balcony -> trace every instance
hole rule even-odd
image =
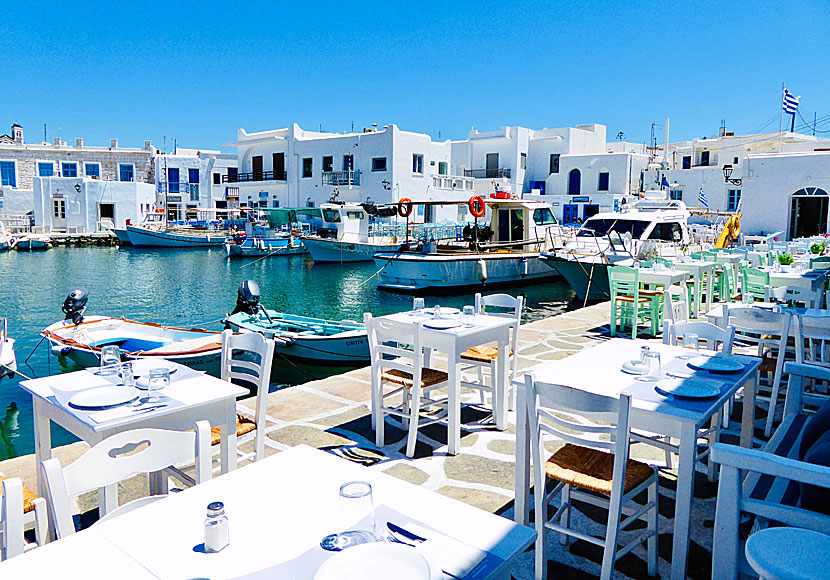
[[[190,197],[191,201],[199,201],[199,183],[177,182],[159,182],[157,185],[157,191],[161,194],[184,194]]]
[[[353,171],[338,171],[322,172],[322,185],[342,186],[344,185],[353,186],[360,186],[360,170]]]
[[[264,172],[240,173],[236,175],[222,175],[222,183],[254,182],[257,181],[286,181],[287,177],[286,172],[262,171]]]
[[[436,189],[453,190],[465,190],[472,191],[474,188],[474,181],[471,177],[453,176],[447,175],[433,174],[432,177],[433,182],[432,187]]]
[[[238,199],[240,192],[240,188],[236,186],[225,186],[225,195],[226,199]]]
[[[505,178],[510,179],[511,175],[511,172],[510,168],[500,168],[496,169],[480,169],[464,170],[464,176],[466,177],[491,179],[498,178]]]

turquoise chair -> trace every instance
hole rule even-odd
[[[608,268],[609,284],[611,295],[611,335],[616,336],[618,322],[623,329],[629,323],[632,329],[631,337],[636,339],[638,326],[641,320],[646,324],[650,324],[652,336],[656,336],[657,330],[660,324],[662,300],[662,293],[643,291],[640,289],[639,274],[639,269],[623,266],[612,266]]]
[[[753,301],[761,301],[768,302],[770,299],[770,276],[768,272],[752,267],[742,261],[741,266],[742,285],[741,292],[741,296],[746,295],[752,296]]]

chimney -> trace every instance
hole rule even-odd
[[[377,132],[378,125],[376,124],[378,123],[373,123],[372,126],[372,130],[373,132]]]
[[[75,146],[78,148],[82,148],[83,146],[83,139],[81,138],[76,138],[76,142]]]
[[[60,137],[57,137],[53,138],[53,143],[55,147],[60,147],[61,145],[61,141]]]
[[[116,139],[111,139],[110,146],[111,149],[117,149],[118,147],[118,140]]]
[[[18,124],[16,123],[12,125],[12,136],[15,143],[19,144],[23,144],[23,128]]]
[[[149,140],[145,140],[144,145],[145,150],[151,150],[151,141]]]

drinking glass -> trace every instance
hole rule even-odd
[[[417,297],[413,299],[413,313],[416,315],[421,315],[425,307],[425,299],[421,297]]]
[[[351,522],[349,528],[343,532],[326,536],[321,540],[320,544],[323,549],[331,551],[339,551],[356,545],[379,541],[376,529],[371,485],[364,481],[350,481],[340,486],[340,502],[341,514],[345,521]]]
[[[470,327],[474,326],[473,320],[475,316],[475,307],[472,305],[465,305],[463,307],[464,327]]]
[[[658,381],[661,377],[661,366],[660,353],[655,351],[648,351],[645,356],[645,364],[648,370],[646,374],[639,377],[638,380],[645,381]]]
[[[121,369],[121,356],[119,347],[116,345],[108,345],[101,348],[100,368],[99,373],[102,375],[113,375],[118,373]]]
[[[742,303],[746,305],[750,305],[754,303],[754,297],[749,292],[745,291],[742,294]]]
[[[169,370],[168,368],[156,368],[149,371],[147,395],[146,402],[156,402],[161,400],[160,391],[168,387],[170,383]]]
[[[682,346],[685,353],[678,358],[689,360],[697,357],[699,354],[699,336],[694,333],[686,333],[682,339]]]

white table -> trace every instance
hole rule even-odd
[[[458,454],[460,447],[460,426],[461,388],[460,354],[470,348],[491,342],[497,342],[496,385],[493,398],[493,413],[497,428],[503,430],[507,428],[507,388],[509,328],[515,322],[515,318],[481,314],[477,314],[472,321],[475,326],[467,327],[462,325],[448,330],[436,330],[422,326],[421,335],[422,347],[447,354],[448,363],[448,454]],[[382,317],[399,322],[408,323],[431,320],[429,316],[412,316],[408,311]],[[425,358],[425,364],[430,363],[428,354]]]
[[[830,568],[830,536],[810,529],[789,527],[776,527],[761,530],[750,535],[746,542],[745,551],[748,563],[764,580],[814,580],[828,577]]]
[[[176,371],[171,373],[171,386],[160,393],[169,398],[169,406],[98,424],[94,419],[95,414],[70,408],[66,403],[73,394],[86,389],[115,384],[116,377],[103,377],[96,374],[91,369],[23,381],[19,385],[32,394],[33,405],[37,482],[39,493],[44,495],[46,487],[41,463],[51,457],[51,422],[54,422],[92,446],[113,434],[133,429],[149,427],[176,430],[191,430],[197,420],[208,420],[212,426],[220,426],[220,459],[223,474],[236,468],[236,398],[249,393],[247,389],[169,361],[141,359],[133,362],[134,373],[139,376],[147,374],[150,368],[166,366]],[[117,498],[113,488],[102,494],[101,512],[105,513],[116,506]]]
[[[688,261],[675,263],[674,267],[690,273],[693,277],[694,308],[690,309],[690,314],[693,318],[697,318],[700,311],[704,312],[708,312],[711,308],[713,301],[714,279],[713,274],[716,263],[707,261],[697,260],[686,260]],[[702,308],[701,283],[705,275],[707,279],[707,283],[705,303],[705,307]]]
[[[372,486],[377,523],[384,528],[387,520],[411,530],[414,525],[429,530],[422,535],[438,543],[442,534],[489,554],[482,579],[504,576],[512,559],[534,543],[535,531],[514,522],[382,473],[379,468],[368,468],[315,449],[301,445],[208,481],[78,533],[76,537],[98,545],[105,540],[142,566],[151,578],[272,579],[289,580],[312,579],[317,569],[333,554],[318,547],[323,536],[348,529],[353,522],[340,507],[339,486],[350,480],[368,481]],[[229,521],[230,545],[220,552],[209,555],[193,549],[203,543],[203,523],[208,502],[223,501]],[[38,558],[39,549],[25,555],[27,577],[40,578],[39,570],[51,569],[50,558]],[[77,555],[65,550],[61,563],[67,571],[97,565],[85,560],[90,550],[82,550]],[[438,570],[446,565],[427,549],[428,541],[418,548]],[[7,577],[1,563],[0,577]]]
[[[653,267],[649,268],[640,268],[638,280],[640,284],[655,285],[660,285],[666,288],[676,284],[681,284],[690,274],[687,272],[672,268],[673,269],[656,270]]]
[[[828,270],[808,270],[804,272],[796,272],[791,269],[787,271],[772,271],[769,267],[760,269],[769,273],[771,287],[795,287],[804,289],[810,291],[817,291],[823,288],[824,281],[828,273]]]
[[[623,390],[632,394],[630,424],[632,428],[679,439],[679,455],[672,560],[672,578],[676,580],[685,579],[686,566],[698,433],[736,392],[744,385],[744,401],[741,431],[741,446],[751,446],[754,415],[755,378],[761,359],[742,355],[738,358],[747,364],[742,372],[716,375],[702,372],[704,377],[723,381],[720,396],[701,400],[685,400],[664,397],[654,391],[654,383],[635,380],[634,376],[623,373],[620,368],[625,361],[639,358],[640,347],[647,345],[661,354],[663,371],[695,372],[681,360],[676,360],[676,356],[682,354],[682,348],[640,340],[612,339],[595,347],[587,349],[567,358],[543,364],[532,372],[534,379],[566,385],[598,393],[617,396]],[[528,400],[524,382],[517,381],[518,394],[517,407],[517,448],[515,490],[516,495],[515,512],[516,522],[525,524],[528,520],[530,457],[529,453]]]

